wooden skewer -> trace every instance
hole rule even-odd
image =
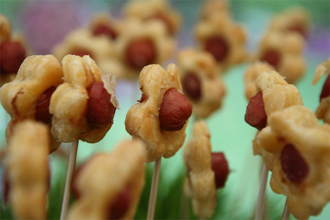
[[[160,158],[155,161],[151,187],[149,202],[147,218],[148,220],[152,220],[154,219],[154,215],[156,203],[157,194],[159,178],[161,162],[161,158]]]
[[[286,201],[282,216],[281,220],[288,220],[290,216],[290,211],[288,209],[287,201]]]
[[[259,220],[262,219],[263,215],[264,207],[264,203],[266,187],[268,176],[268,170],[264,163],[263,164],[261,178],[260,183],[258,199],[256,211],[255,220]]]
[[[76,161],[76,157],[78,148],[78,140],[74,142],[72,142],[72,144],[70,154],[66,181],[64,194],[62,206],[61,215],[60,220],[62,220],[66,219],[67,212],[69,204],[70,194],[71,189],[72,177],[74,170]]]

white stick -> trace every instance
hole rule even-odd
[[[264,163],[263,164],[261,178],[260,183],[258,199],[256,211],[255,220],[259,220],[262,219],[264,208],[264,203],[266,187],[268,176],[268,170]]]
[[[286,201],[282,216],[282,218],[280,219],[284,220],[288,220],[290,215],[290,211],[288,210],[287,201]]]
[[[72,142],[68,167],[67,176],[66,181],[64,194],[62,206],[61,215],[60,220],[64,220],[66,217],[67,212],[69,203],[71,187],[72,177],[75,166],[76,160],[77,151],[78,147],[78,141],[74,141],[76,142]]]
[[[147,218],[148,220],[152,220],[154,219],[154,215],[156,203],[157,194],[159,178],[161,162],[161,158],[160,158],[155,161],[153,174],[152,181],[151,190],[150,194],[148,211]]]

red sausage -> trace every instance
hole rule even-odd
[[[25,50],[22,45],[18,42],[13,41],[11,42],[3,42],[0,47],[0,72],[3,73],[17,73],[20,66],[26,57],[26,53]]]
[[[320,101],[324,98],[328,97],[329,95],[330,97],[330,74],[325,81],[325,82],[322,89],[320,96]]]
[[[302,183],[309,173],[309,166],[299,152],[295,147],[295,146],[291,144],[287,144],[282,149],[280,157],[282,170],[283,170],[287,178],[293,182],[298,184]]]
[[[230,49],[227,41],[221,36],[213,36],[209,38],[205,43],[204,49],[212,54],[216,61],[220,63],[226,58],[228,54]]]
[[[110,210],[110,219],[120,219],[128,210],[131,203],[132,198],[131,197],[131,190],[129,186],[126,186],[116,197],[114,201],[111,205]]]
[[[201,83],[199,77],[194,73],[187,73],[184,78],[182,82],[183,89],[185,94],[187,94],[187,96],[193,100],[197,101],[200,100],[201,96],[202,96],[201,87]]]
[[[94,82],[90,88],[88,89],[88,93],[89,97],[87,107],[87,119],[89,123],[94,124],[108,124],[113,122],[113,119],[116,109],[112,103],[110,101],[111,95],[105,90],[103,82]]]
[[[260,130],[267,126],[267,116],[264,107],[263,96],[262,91],[259,91],[256,95],[251,98],[246,109],[245,120],[248,124]]]
[[[104,35],[109,37],[111,39],[115,40],[117,36],[117,34],[113,29],[108,26],[100,24],[93,28],[92,32],[94,36]]]
[[[126,49],[125,53],[125,57],[127,62],[132,68],[140,70],[141,69],[145,66],[154,63],[156,59],[156,50],[155,46],[151,40],[147,39],[138,39],[131,42]]]
[[[169,88],[165,93],[163,99],[163,101],[160,107],[159,114],[160,128],[165,131],[177,131],[181,129],[185,124],[188,119],[192,113],[192,105],[188,98],[183,94],[178,91],[178,90],[174,88]]]
[[[52,115],[49,112],[49,110],[50,100],[53,93],[56,89],[56,88],[57,87],[54,86],[50,87],[46,90],[44,92],[40,97],[38,101],[37,100],[36,108],[35,119],[38,121],[40,121],[46,124],[50,124],[51,122]]]
[[[212,153],[212,170],[213,170],[215,174],[215,178],[216,186],[217,188],[221,188],[225,186],[225,183],[227,179],[229,172],[228,164],[224,154],[222,153]]]
[[[264,61],[268,63],[268,64],[272,66],[278,71],[279,65],[281,60],[281,56],[279,52],[277,50],[273,49],[267,49],[262,55],[260,59],[260,61]]]

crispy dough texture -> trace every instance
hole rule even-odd
[[[114,88],[116,85],[115,77],[109,76],[108,80],[104,80],[104,76],[102,72],[95,63],[88,55],[81,57],[72,55],[68,55],[63,58],[62,63],[65,82],[56,89],[51,98],[49,110],[52,115],[53,113],[51,132],[56,140],[62,142],[70,142],[80,140],[92,143],[100,141],[106,134],[111,127],[113,123],[105,125],[92,125],[88,123],[86,116],[86,111],[88,99],[88,93],[87,89],[91,86],[94,81],[103,81],[105,87],[111,96],[111,103],[118,109],[118,104],[114,92]],[[108,89],[110,85],[112,87],[112,91]]]
[[[247,53],[245,49],[246,39],[246,31],[243,26],[235,23],[230,17],[227,13],[220,13],[215,16],[213,16],[208,19],[199,21],[195,28],[195,35],[199,49],[204,50],[205,44],[208,39],[213,36],[222,36],[227,42],[229,46],[229,51],[227,56],[221,63],[217,63],[220,72],[223,73],[226,69],[235,64],[241,63],[247,59]]]
[[[286,82],[282,76],[275,71],[271,71],[269,72],[264,72],[260,73],[255,82],[256,84],[257,92],[262,90],[263,96],[264,106],[267,117],[269,117],[275,112],[294,105],[304,105],[300,94],[297,88],[293,85]],[[273,156],[265,151],[258,142],[255,137],[253,141],[253,150],[255,155],[261,155],[265,164],[269,170],[272,170],[272,165],[274,160]],[[262,130],[269,130],[268,126]]]
[[[209,218],[213,215],[216,203],[216,194],[215,175],[211,167],[212,162],[211,151],[210,134],[207,126],[205,122],[201,120],[201,121],[195,123],[193,129],[193,137],[186,145],[184,149],[184,160],[189,173],[186,181],[185,187],[185,191],[187,196],[192,198],[192,202],[194,213],[200,218]]]
[[[201,118],[205,118],[221,107],[223,98],[226,93],[226,88],[221,76],[217,73],[217,65],[212,55],[206,52],[202,51],[198,51],[192,48],[188,48],[179,52],[177,58],[181,81],[182,82],[187,73],[192,72],[197,75],[201,82],[201,86],[202,94],[201,99],[197,101],[190,100],[193,105],[193,112],[196,116]]]
[[[103,35],[97,36],[93,36],[92,32],[87,28],[80,28],[72,31],[67,35],[63,41],[58,44],[52,49],[52,53],[60,60],[61,60],[67,55],[71,53],[76,50],[85,50],[90,52],[90,56],[96,63],[104,73],[110,73],[119,75],[123,70],[122,65],[118,59],[115,48],[114,43],[109,37]]]
[[[46,125],[30,120],[26,120],[17,124],[13,135],[9,140],[7,156],[5,160],[6,169],[8,170],[8,180],[10,185],[9,200],[15,218],[20,219],[46,219],[46,210],[49,175],[48,164],[49,142],[49,130]]]
[[[18,121],[26,119],[35,119],[35,107],[39,98],[43,93],[44,91],[50,87],[60,85],[63,81],[63,73],[60,62],[52,55],[36,56],[28,56],[21,65],[16,77],[14,80],[2,86],[0,90],[0,95],[1,103],[4,108],[12,117],[7,129],[7,138],[11,137],[12,130],[16,123]],[[51,145],[50,152],[52,152],[58,148],[60,143],[56,143],[51,136]]]
[[[175,40],[166,33],[165,27],[158,22],[153,20],[143,21],[136,19],[127,19],[122,25],[123,30],[125,30],[118,39],[116,45],[118,56],[123,65],[123,69],[118,76],[119,78],[123,78],[132,80],[136,80],[139,76],[141,69],[137,69],[131,68],[127,62],[125,57],[125,53],[126,49],[132,41],[140,39],[148,39],[152,41],[156,49],[156,57],[154,63],[157,64],[161,64],[171,57],[175,47]]]
[[[324,122],[330,124],[330,96],[322,99],[316,111],[316,115],[318,119],[323,119]],[[313,85],[317,83],[321,78],[324,74],[330,75],[330,56],[328,59],[317,66],[314,77],[312,83]]]
[[[258,61],[256,62],[255,62],[250,65],[249,66],[245,72],[244,76],[245,88],[245,96],[248,101],[249,99],[255,95],[256,95],[257,91],[257,89],[255,83],[256,79],[261,73],[265,71],[268,72],[276,70],[270,65],[264,62],[260,62]]]
[[[309,31],[310,27],[310,16],[308,10],[302,7],[299,7],[295,6],[297,7],[292,7],[282,11],[281,12],[276,14],[271,20],[269,28],[276,31],[287,31],[287,27],[288,28],[293,25],[299,25],[305,32],[306,33]]]
[[[145,148],[142,141],[135,139],[133,140],[124,140],[110,153],[101,153],[94,156],[92,160],[89,161],[75,180],[76,185],[81,193],[81,197],[77,201],[70,210],[68,215],[68,219],[108,219],[112,217],[109,208],[114,201],[119,192],[127,186],[129,186],[131,190],[131,203],[129,209],[121,219],[133,219],[142,191],[144,184],[144,172]]]
[[[264,52],[270,50],[274,50],[278,51],[281,56],[278,67],[277,71],[285,78],[288,83],[293,83],[300,79],[304,75],[306,68],[306,62],[304,54],[305,41],[302,36],[296,33],[292,32],[282,32],[270,30],[264,35],[262,39],[257,53],[254,59],[255,61],[260,60]]]
[[[160,130],[159,121],[159,111],[163,98],[165,92],[171,88],[175,88],[182,93],[182,89],[177,68],[175,64],[169,64],[165,70],[159,65],[154,64],[144,67],[140,74],[139,82],[141,91],[147,98],[141,103],[136,104],[129,109],[125,120],[125,124],[127,132],[134,137],[140,138],[146,143],[147,151],[147,163],[154,161],[162,156],[166,158],[173,156],[182,146],[186,136],[185,130],[189,120],[188,119],[182,129],[178,131],[164,131]]]
[[[312,215],[316,215],[320,213],[324,205],[330,201],[330,162],[330,126],[327,124],[319,125],[318,121],[313,112],[307,108],[302,106],[292,106],[283,110],[275,112],[270,116],[268,129],[263,129],[256,137],[258,142],[266,151],[274,156],[274,161],[272,169],[272,176],[270,182],[272,188],[275,193],[283,194],[287,196],[287,202],[290,211],[297,219],[305,219]],[[309,167],[309,173],[305,180],[300,184],[294,183],[289,180],[284,173],[281,166],[280,154],[284,146],[289,143],[293,144],[308,165]]]
[[[170,24],[173,31],[173,35],[177,33],[181,25],[181,17],[179,13],[170,7],[170,6],[167,0],[162,0],[140,1],[136,1],[132,0],[134,1],[130,1],[125,5],[124,12],[125,16],[128,18],[133,18],[142,20],[146,20],[153,16],[160,14],[166,18]]]

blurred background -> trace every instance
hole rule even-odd
[[[225,152],[231,171],[224,189],[218,190],[217,204],[215,213],[212,219],[253,219],[258,194],[261,165],[261,158],[252,154],[252,143],[256,130],[245,123],[244,118],[247,102],[244,96],[244,73],[248,65],[247,62],[230,68],[222,76],[227,87],[227,92],[222,108],[205,120],[211,132],[212,151],[217,152]],[[62,41],[65,36],[72,30],[82,26],[86,26],[91,16],[96,13],[105,12],[118,19],[122,17],[122,10],[127,1],[85,0],[0,0],[0,13],[4,14],[10,20],[13,32],[20,32],[24,34],[27,42],[34,54],[49,54],[53,46]],[[310,12],[312,25],[305,52],[307,64],[307,70],[304,77],[296,83],[304,102],[305,106],[315,111],[319,102],[319,96],[323,83],[312,86],[312,81],[316,66],[325,60],[330,56],[330,1],[316,0],[302,0],[298,1],[252,0],[232,0],[230,9],[234,20],[244,25],[248,33],[247,46],[248,51],[252,53],[256,51],[261,38],[266,29],[270,19],[274,14],[286,8],[296,5],[305,7]],[[164,219],[196,218],[188,207],[188,214],[183,213],[185,205],[181,198],[183,182],[186,172],[183,161],[183,154],[182,149],[170,159],[163,159],[162,163],[155,218]],[[117,83],[116,94],[121,107],[116,113],[113,126],[104,139],[96,144],[79,143],[77,164],[80,164],[96,152],[109,151],[121,140],[131,136],[126,132],[124,122],[127,111],[140,97],[138,81],[130,81],[122,80]],[[181,14],[182,26],[177,36],[178,44],[177,51],[186,47],[196,47],[196,41],[194,37],[194,28],[199,16],[203,1],[191,0],[170,0],[170,5]],[[49,195],[49,219],[59,219],[67,165],[67,158],[60,155],[50,155],[51,159],[52,186]],[[285,196],[274,194],[268,184],[267,189],[266,213],[267,219],[279,219],[282,214],[285,202]],[[141,219],[146,218],[153,164],[146,165],[146,185],[142,195],[135,219]],[[11,118],[0,106],[0,137],[1,151],[6,147],[5,133],[6,125]],[[330,204],[328,204],[320,215],[309,219],[330,219]],[[1,205],[1,219],[8,219],[12,218],[9,208]],[[190,122],[187,128],[187,141],[191,136],[192,124]],[[64,144],[61,148],[67,153],[70,145]],[[164,68],[169,62],[175,62],[175,53],[172,58],[163,65]],[[0,169],[3,171],[3,162]]]

